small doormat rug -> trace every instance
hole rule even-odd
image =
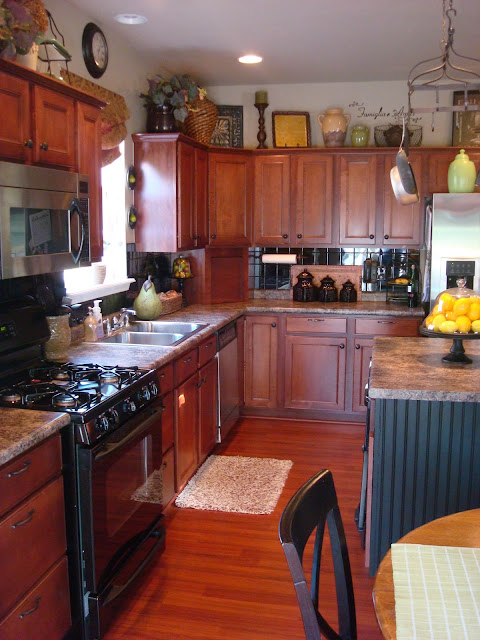
[[[175,506],[182,508],[189,508],[253,514],[269,514],[274,510],[293,462],[289,460],[283,460],[268,458],[258,458],[238,456],[223,456],[211,455],[201,467],[175,500]]]

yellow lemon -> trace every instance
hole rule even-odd
[[[476,320],[480,319],[480,302],[472,302],[470,306],[470,309],[467,315],[468,315],[469,319],[473,321]]]
[[[470,300],[467,298],[460,298],[455,301],[453,306],[453,310],[457,317],[465,315],[468,313],[470,306]]]
[[[440,332],[445,333],[454,333],[457,329],[457,323],[454,321],[445,320],[447,321],[442,322],[439,327]]]
[[[480,333],[480,320],[475,320],[474,322],[473,320],[471,327],[472,331],[476,333]]]
[[[470,331],[471,325],[471,321],[466,315],[462,315],[456,318],[456,324],[459,332],[462,333],[467,333]]]
[[[440,313],[434,317],[433,322],[433,330],[438,332],[440,330],[439,328],[442,323],[446,320],[444,315]]]
[[[440,314],[439,304],[436,304],[433,308],[431,314],[431,315],[436,316],[439,312]]]
[[[469,299],[471,304],[476,303],[480,304],[480,298],[477,296],[471,296]]]
[[[428,316],[427,317],[424,322],[425,326],[428,330],[433,330],[434,326],[433,323],[434,317],[432,314]]]
[[[455,300],[449,293],[445,292],[444,292],[440,295],[438,305],[439,306],[439,310],[444,313],[453,309],[454,304]]]
[[[454,321],[456,320],[456,316],[454,312],[453,311],[449,311],[445,313],[446,320],[450,321]]]

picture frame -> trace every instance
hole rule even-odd
[[[479,106],[478,110],[466,111],[454,111],[452,125],[452,146],[473,147],[480,146],[480,90],[472,90],[468,92],[468,102]],[[455,106],[464,104],[464,91],[453,91],[453,105]]]
[[[310,118],[309,112],[284,111],[274,111],[272,114],[272,124],[273,146],[276,148],[286,148],[311,147]]]
[[[243,106],[229,105],[217,105],[218,116],[217,123],[211,137],[210,144],[214,146],[223,147],[243,148]]]

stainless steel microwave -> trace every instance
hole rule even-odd
[[[4,162],[0,162],[0,278],[4,279],[60,271],[78,266],[87,266],[91,265],[90,250],[89,197],[89,177],[61,170]]]

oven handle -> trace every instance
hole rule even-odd
[[[161,405],[156,408],[150,407],[147,411],[149,414],[138,426],[131,431],[123,438],[117,442],[106,442],[102,444],[96,452],[94,452],[94,460],[97,461],[104,459],[113,454],[136,438],[152,426],[162,411],[162,407]]]
[[[120,596],[152,560],[157,551],[159,546],[163,544],[165,535],[165,530],[162,528],[154,530],[149,537],[156,537],[157,541],[147,555],[131,574],[123,585],[114,585],[109,592],[108,595],[102,603],[103,606],[105,606]]]
[[[72,257],[75,264],[79,262],[82,252],[83,246],[85,239],[85,224],[82,215],[79,202],[77,198],[73,198],[70,204],[69,212],[70,214],[70,219],[72,218],[72,214],[76,214],[78,216],[80,225],[81,232],[81,236],[77,253],[72,252]]]

